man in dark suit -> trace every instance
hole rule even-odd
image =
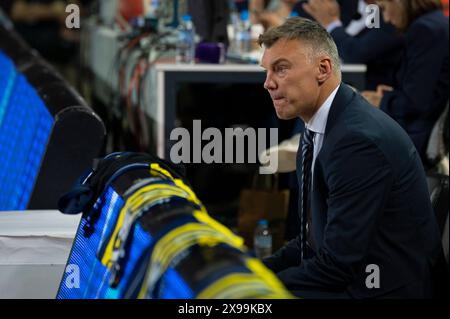
[[[372,107],[357,93],[342,82],[337,49],[331,37],[318,23],[300,18],[290,18],[281,26],[268,31],[258,39],[265,49],[261,65],[268,71],[264,85],[270,94],[278,117],[282,119],[300,118],[307,124],[298,151],[297,171],[300,188],[300,200],[299,207],[301,224],[299,236],[264,262],[296,296],[308,298],[417,298],[432,297],[431,267],[440,249],[439,234],[429,198],[425,176],[417,151],[408,136],[397,123],[381,111]]]

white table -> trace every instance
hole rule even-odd
[[[58,211],[21,211],[17,212],[0,212],[0,299],[53,299],[56,295],[79,223],[81,215],[71,216],[64,215]]]
[[[154,134],[156,138],[157,154],[160,157],[165,158],[169,151],[169,144],[167,143],[170,133],[175,126],[176,100],[176,89],[179,84],[186,83],[253,83],[263,85],[265,78],[265,73],[263,68],[258,65],[244,64],[203,64],[181,65],[166,63],[158,63],[150,70],[151,74],[148,78],[149,82],[154,84],[149,87],[145,101],[150,102],[146,105],[145,110],[148,115],[156,123],[156,130]],[[365,84],[365,74],[367,70],[366,65],[360,64],[345,64],[341,66],[343,81],[352,85],[359,90],[363,89]]]

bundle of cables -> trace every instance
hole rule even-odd
[[[150,124],[146,117],[145,108],[148,107],[148,102],[145,98],[146,94],[149,71],[158,59],[174,49],[174,44],[168,43],[167,39],[173,36],[173,32],[169,31],[156,34],[152,32],[145,30],[134,29],[133,32],[125,34],[120,38],[122,44],[117,53],[111,68],[111,75],[116,72],[118,76],[118,90],[112,92],[111,101],[113,108],[111,121],[115,138],[113,144],[115,148],[124,148],[136,150],[143,152],[148,151],[152,146],[150,138],[151,132]]]
[[[203,299],[228,298],[232,299],[249,298],[288,298],[292,297],[274,275],[263,264],[248,253],[242,239],[210,217],[202,204],[191,189],[180,168],[150,155],[135,153],[115,153],[103,159],[67,194],[60,201],[60,210],[68,214],[83,213],[81,221],[68,262],[69,269],[79,268],[79,278],[74,281],[73,271],[67,271],[63,276],[57,298],[100,298]]]

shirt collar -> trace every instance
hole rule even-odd
[[[329,112],[340,85],[338,85],[336,89],[332,92],[326,100],[306,125],[306,128],[316,133],[321,134],[325,134],[325,133]]]

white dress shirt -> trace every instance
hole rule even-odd
[[[338,85],[335,89],[329,96],[308,123],[305,124],[305,128],[315,133],[314,140],[313,138],[314,149],[312,165],[311,164],[312,176],[313,176],[314,167],[316,159],[321,149],[323,143],[329,112],[340,85]]]

